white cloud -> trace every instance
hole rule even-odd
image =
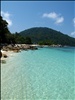
[[[75,31],[71,33],[71,36],[75,37]]]
[[[62,17],[59,18],[58,17],[55,23],[58,24],[62,23],[64,20],[64,18]]]
[[[11,15],[7,12],[5,12],[1,11],[1,15],[3,18],[3,19],[7,21],[9,28],[12,24],[12,20],[10,18]]]
[[[73,21],[74,27],[75,25],[75,19],[74,17]]]
[[[52,13],[44,13],[42,17],[45,18],[49,18],[54,20],[55,22],[55,24],[59,24],[63,22],[64,21],[64,17],[61,16],[61,15],[54,12],[50,12]]]
[[[46,12],[45,14],[44,12],[43,17],[51,18],[53,19],[57,18],[57,14],[54,12],[48,14]]]

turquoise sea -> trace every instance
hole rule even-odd
[[[34,50],[22,51],[13,55],[13,56],[7,58],[6,63],[7,64],[1,64],[1,100],[75,100],[75,48],[71,47],[57,48],[46,47],[44,48],[39,48],[38,50]]]

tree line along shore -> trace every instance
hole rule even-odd
[[[5,19],[4,21],[1,15],[0,16],[0,60],[3,56],[3,58],[7,58],[8,57],[7,53],[8,51],[19,52],[22,50],[37,50],[39,46],[40,47],[48,46],[53,47],[62,47],[70,44],[71,46],[75,46],[75,38],[70,37],[66,35],[64,35],[61,33],[51,29],[47,28],[32,28],[28,30],[21,32],[20,34],[16,32],[15,34],[11,33],[8,28],[8,24]],[[2,60],[0,61],[1,63],[1,61],[4,62],[4,60]],[[3,52],[4,50],[6,53],[6,54]],[[27,35],[30,34],[30,36]],[[37,42],[38,40],[38,44]]]

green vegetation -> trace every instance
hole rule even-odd
[[[44,40],[46,41],[39,41],[38,44],[41,45],[49,45],[56,44],[54,42],[49,40]]]
[[[4,21],[0,15],[0,43],[3,44],[17,44],[15,43],[20,44],[32,44],[31,39],[28,37],[24,37],[22,36],[16,32],[15,34],[11,34],[7,26],[8,24],[5,20]]]
[[[7,43],[8,42],[8,38],[10,35],[10,33],[7,27],[8,24],[5,20],[4,21],[0,15],[0,43]]]
[[[28,37],[24,37],[20,35],[20,34],[16,32],[15,34],[12,34],[12,43],[17,44],[32,44],[31,39]]]
[[[59,44],[64,45],[75,46],[75,38],[73,38],[60,32],[49,28],[43,27],[34,27],[36,28],[31,28],[23,31],[19,33],[21,36],[25,37],[29,36],[27,37],[30,37],[33,43],[46,44],[50,45],[53,44]]]
[[[28,44],[37,43],[41,45],[46,45],[59,44],[64,45],[75,46],[75,38],[73,38],[60,32],[49,28],[43,27],[37,27],[22,31],[23,32],[17,33],[17,32],[13,34],[10,32],[7,26],[8,24],[5,20],[4,21],[0,15],[0,43],[3,44]]]

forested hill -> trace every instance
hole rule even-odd
[[[75,38],[73,38],[60,32],[49,28],[43,27],[34,27],[36,28],[31,28],[23,31],[19,33],[21,35],[25,37],[30,37],[33,43],[37,43],[50,44],[59,44],[64,45],[75,46]]]

